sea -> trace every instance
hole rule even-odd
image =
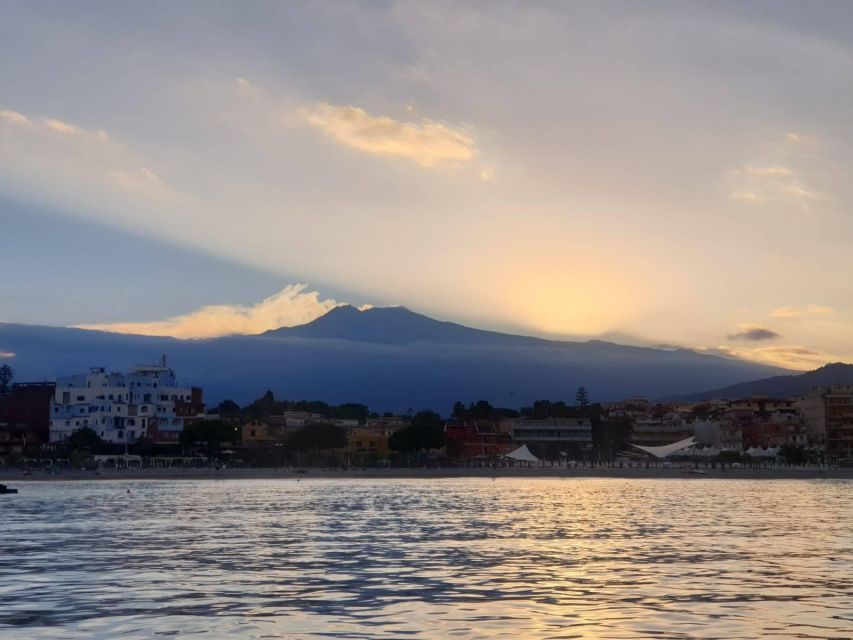
[[[409,638],[615,638],[853,638],[853,482],[846,480],[600,479],[591,478],[311,479],[294,480],[117,480],[16,482],[20,494],[0,496],[0,638],[28,639],[195,638]]]

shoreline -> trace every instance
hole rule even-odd
[[[425,479],[500,478],[532,479],[537,478],[573,478],[654,479],[722,479],[771,480],[816,479],[853,480],[853,468],[778,468],[756,469],[703,469],[701,473],[690,473],[688,469],[672,468],[572,468],[543,467],[539,468],[474,468],[358,469],[338,470],[317,468],[298,473],[290,468],[237,468],[217,470],[208,468],[192,469],[108,469],[99,471],[66,470],[58,474],[49,474],[35,470],[32,475],[24,475],[23,470],[0,470],[0,483],[7,483],[36,482],[92,481],[113,480],[231,480],[390,479]]]

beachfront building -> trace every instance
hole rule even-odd
[[[13,383],[10,393],[0,398],[0,457],[24,454],[28,451],[36,450],[49,441],[50,403],[54,394],[55,384],[50,382]]]
[[[471,460],[492,461],[517,448],[510,434],[502,430],[497,420],[482,419],[484,420],[450,420],[445,423],[445,435],[448,456],[452,458],[463,458]]]
[[[648,418],[633,421],[631,443],[643,446],[662,446],[691,438],[696,434],[693,424],[685,422],[680,419]]]
[[[741,451],[750,448],[759,448],[778,447],[784,445],[805,446],[807,442],[805,427],[795,400],[757,395],[751,397],[729,401],[720,413],[721,433],[721,448]]]
[[[835,385],[828,388],[815,388],[797,403],[802,414],[808,439],[809,445],[823,451],[830,457],[840,459],[853,459],[853,385]]]
[[[386,457],[390,454],[389,443],[389,439],[382,428],[366,427],[357,427],[349,430],[347,437],[347,444],[343,451],[344,453],[354,457],[367,455],[374,456]]]
[[[273,447],[284,442],[286,438],[286,421],[284,416],[269,416],[263,419],[257,418],[253,418],[242,424],[241,429],[241,438],[242,446],[249,448],[262,448]],[[294,430],[302,427],[293,427],[292,430]]]
[[[50,443],[60,443],[82,428],[90,428],[104,441],[115,444],[132,443],[143,438],[156,442],[173,443],[178,441],[185,424],[203,415],[204,408],[201,388],[179,386],[174,370],[168,367],[164,358],[160,364],[138,366],[128,373],[107,373],[103,367],[94,367],[87,373],[58,378],[50,407]]]
[[[547,418],[543,419],[527,419],[509,420],[509,429],[513,440],[518,443],[530,445],[534,444],[543,445],[554,443],[562,445],[572,445],[587,447],[592,445],[592,424],[590,418]]]

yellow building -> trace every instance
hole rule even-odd
[[[265,447],[272,446],[283,440],[283,425],[277,424],[271,424],[266,421],[258,419],[252,419],[242,425],[241,432],[241,438],[243,446],[248,447]]]
[[[383,457],[387,456],[390,450],[388,446],[388,437],[382,428],[358,427],[350,430],[347,439],[347,445],[343,450],[344,453],[351,455],[374,454]]]

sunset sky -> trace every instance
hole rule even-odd
[[[633,344],[689,346],[802,369],[853,358],[853,37],[853,13],[848,2],[570,3],[504,2],[135,2],[36,3],[2,0],[0,15],[0,321],[102,328],[189,338],[252,332],[310,320],[338,303],[393,305],[484,328],[574,339],[597,337]]]

